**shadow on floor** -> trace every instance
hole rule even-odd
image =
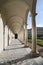
[[[15,48],[5,49],[5,51],[17,49],[28,48],[30,47],[27,46],[22,46],[24,47]]]
[[[19,62],[23,62],[25,60],[35,58],[39,57],[39,55],[38,55],[35,57],[31,57],[30,54],[25,55],[24,57],[13,60],[7,62],[7,64],[11,65],[14,64],[18,63]],[[6,63],[3,64],[6,65]]]

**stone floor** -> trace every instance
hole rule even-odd
[[[29,54],[31,50],[29,47],[24,47],[23,43],[22,45],[20,41],[16,39],[17,40],[13,39],[11,44],[7,47],[5,51],[1,51],[3,52],[0,54],[0,65],[43,65],[43,58],[42,57],[32,58],[29,57]]]

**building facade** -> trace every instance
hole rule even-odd
[[[43,27],[37,27],[37,33],[36,31],[37,35],[37,38],[39,38],[43,39]],[[32,38],[32,29],[28,29],[28,38]]]

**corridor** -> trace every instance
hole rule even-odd
[[[11,51],[14,51],[15,52],[15,50],[14,49],[11,49],[9,48],[9,43],[11,40],[12,39],[12,34],[11,33],[13,33],[13,35],[15,35],[16,40],[18,38],[21,41],[21,43],[24,43],[26,47],[27,46],[28,31],[27,31],[27,25],[29,24],[27,23],[27,17],[28,17],[28,14],[30,12],[30,16],[31,16],[31,22],[32,22],[32,49],[31,49],[31,53],[30,54],[32,57],[34,55],[36,56],[37,55],[37,52],[36,52],[36,44],[37,44],[37,41],[36,40],[37,40],[37,34],[36,34],[36,15],[37,15],[37,12],[36,12],[36,4],[37,4],[37,0],[0,0],[0,14],[1,16],[0,17],[2,18],[2,25],[3,26],[2,29],[3,31],[1,31],[2,32],[2,34],[0,33],[0,37],[2,35],[2,38],[0,38],[0,42],[1,42],[0,44],[2,44],[1,50],[5,50],[5,52],[2,52],[5,53],[6,52],[6,54],[4,56],[6,56],[6,54],[7,54],[9,57],[6,58],[9,58],[10,57],[11,58],[13,55],[11,54],[12,52]],[[23,55],[21,55],[21,54],[23,54],[23,52],[25,53],[26,52],[27,53],[26,51],[25,52],[23,51],[25,49],[26,50],[25,48],[23,48],[24,49],[20,48],[20,49],[16,49],[17,51],[16,52],[18,51],[18,54],[17,53],[13,53],[13,54],[17,54],[17,55],[20,54],[20,56],[19,57],[23,56]],[[17,48],[19,47],[17,45],[15,46],[15,45],[13,45],[14,46],[14,48],[17,46]],[[5,50],[5,48],[8,46],[8,48]],[[9,52],[6,52],[6,50],[9,51]],[[15,57],[13,57],[15,59],[16,56],[14,55]],[[16,41],[18,43],[17,40]],[[19,50],[21,51],[19,52]],[[9,56],[10,54],[11,56]],[[6,29],[7,26],[7,29]],[[10,31],[10,34],[9,34]],[[22,45],[19,45],[22,46]],[[6,30],[8,30],[6,31]],[[23,47],[25,47],[23,46]],[[29,51],[29,49],[28,50]],[[30,22],[30,21],[29,21]],[[6,34],[7,33],[7,34]],[[15,41],[14,41],[15,42]],[[0,45],[1,46],[1,45]],[[12,47],[12,46],[11,46]],[[22,50],[21,50],[22,49]],[[22,52],[21,52],[22,51]],[[11,52],[11,53],[10,52]],[[8,54],[9,54],[9,55]],[[27,54],[26,54],[27,55]],[[3,55],[2,55],[3,56]],[[18,56],[17,57],[18,57]],[[5,60],[5,59],[4,59]]]
[[[17,39],[12,39],[12,40],[11,44],[7,47],[5,51],[2,51],[1,55],[0,53],[0,65],[43,65],[43,58],[39,57],[35,58],[31,58],[30,59],[29,54],[31,50],[29,47],[25,47],[24,44],[23,44]]]

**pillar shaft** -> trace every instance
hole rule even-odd
[[[23,41],[25,44],[25,28],[23,31]]]
[[[8,29],[8,47],[9,45],[9,27]]]
[[[25,24],[24,27],[24,33],[25,41],[25,45],[27,45],[27,24]]]
[[[5,24],[3,22],[3,50],[5,50]]]
[[[27,25],[25,25],[25,43],[27,43]]]
[[[35,16],[36,15],[32,14],[32,51],[35,52],[36,52],[36,25]]]

